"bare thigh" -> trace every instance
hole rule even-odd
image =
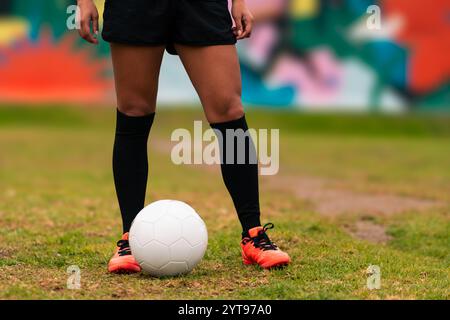
[[[176,43],[175,47],[190,78],[200,98],[207,118],[210,123],[224,122],[237,119],[243,116],[244,112],[242,107],[241,98],[241,80],[239,62],[235,46],[230,45],[207,46],[201,47],[180,45]]]
[[[118,109],[122,112],[130,116],[142,116],[154,112],[156,108],[156,103],[160,68],[165,47],[163,46],[147,47],[133,46],[118,44],[111,44],[111,49],[116,90]]]

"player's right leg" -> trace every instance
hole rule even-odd
[[[112,43],[111,49],[117,98],[117,117],[113,157],[113,168],[114,180],[123,223],[123,237],[118,241],[116,250],[108,265],[108,271],[113,272],[137,272],[141,270],[131,253],[128,241],[128,232],[135,217],[144,206],[148,172],[147,143],[148,138],[155,114],[159,73],[165,46],[135,46]]]

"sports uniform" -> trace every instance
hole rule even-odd
[[[133,45],[166,45],[168,53],[176,54],[173,43],[200,46],[233,44],[237,42],[232,29],[232,20],[228,8],[228,0],[105,0],[104,21],[102,36],[105,41]]]

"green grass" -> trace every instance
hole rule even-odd
[[[0,298],[9,299],[136,299],[218,299],[448,299],[450,283],[449,231],[450,187],[450,119],[445,117],[360,115],[315,115],[257,110],[247,113],[251,126],[281,128],[281,176],[301,177],[310,176],[327,179],[350,191],[399,195],[437,201],[441,206],[426,210],[371,217],[371,221],[385,227],[392,240],[384,245],[353,239],[343,227],[361,220],[361,215],[340,215],[332,218],[318,214],[310,204],[297,198],[290,192],[275,192],[271,185],[272,177],[262,179],[261,197],[264,219],[274,222],[276,227],[271,233],[276,242],[293,256],[293,264],[284,270],[263,271],[257,268],[242,266],[239,255],[239,226],[218,169],[206,170],[192,166],[176,166],[171,163],[169,154],[150,141],[150,175],[147,203],[164,198],[178,199],[192,204],[205,220],[209,233],[209,246],[205,257],[190,275],[160,279],[140,275],[111,275],[106,272],[106,264],[120,234],[120,218],[110,169],[114,119],[114,109],[4,106],[0,108]],[[178,127],[192,128],[192,119],[204,119],[200,110],[160,110],[151,135],[154,141],[169,143],[171,130]],[[380,265],[382,273],[382,289],[370,291],[366,287],[366,268],[371,264]],[[66,268],[74,264],[81,267],[81,290],[66,289]]]

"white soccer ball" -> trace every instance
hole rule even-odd
[[[129,233],[129,241],[132,254],[145,272],[157,277],[178,275],[190,272],[201,260],[206,250],[208,241],[207,229],[203,221],[193,208],[183,202],[174,200],[161,200],[152,203],[141,210],[134,220]]]

